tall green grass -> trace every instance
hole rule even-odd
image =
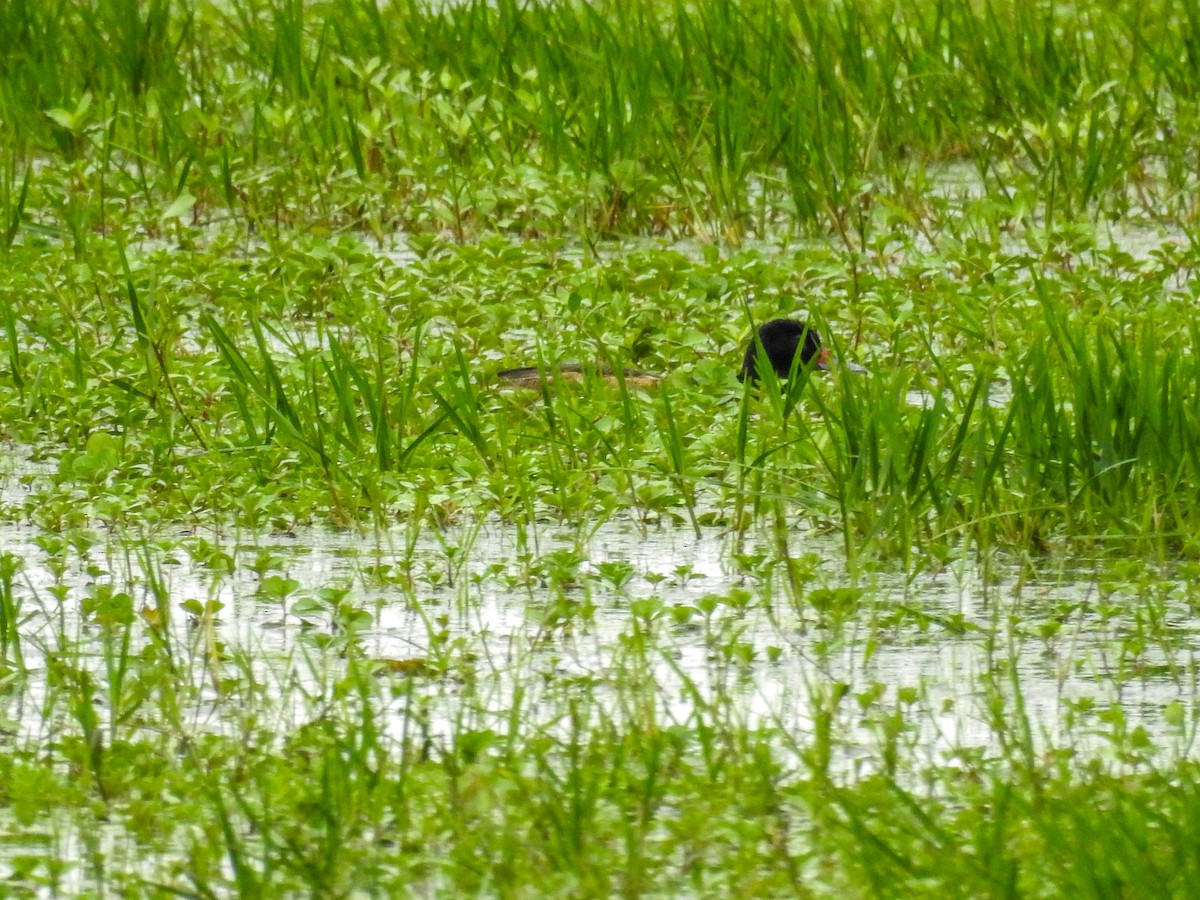
[[[25,667],[21,644],[20,618],[21,614],[20,594],[13,589],[16,579],[23,567],[21,559],[15,555],[7,552],[0,556],[0,662],[6,674],[11,670],[22,671]]]
[[[8,188],[0,193],[0,218],[11,232],[27,207],[63,190],[53,166],[24,183],[33,159],[78,163],[77,184],[106,203],[85,203],[69,189],[54,213],[77,242],[107,217],[106,206],[129,194],[166,208],[187,192],[200,219],[237,216],[266,230],[313,219],[385,232],[449,227],[460,239],[485,226],[531,230],[561,229],[564,216],[594,232],[701,231],[735,237],[782,221],[831,229],[855,245],[870,236],[876,199],[911,191],[912,172],[935,160],[971,159],[988,188],[1006,198],[1019,194],[1057,221],[1098,206],[1120,213],[1136,201],[1152,214],[1189,211],[1187,161],[1195,150],[1190,104],[1200,81],[1187,61],[1197,30],[1189,5],[1163,0],[1064,8],[1048,3],[806,3],[612,4],[473,2],[459,4],[239,1],[231,4],[103,0],[86,6],[9,3],[0,14],[0,116],[7,125],[0,149]],[[367,204],[353,198],[361,184],[378,196]]]
[[[789,515],[773,515],[780,535],[794,528],[795,515],[814,524],[838,520],[849,560],[882,552],[912,564],[911,553],[938,555],[962,541],[985,548],[997,543],[1041,552],[1061,544],[1123,546],[1163,558],[1196,551],[1192,513],[1200,499],[1200,411],[1196,399],[1195,329],[1187,322],[1158,322],[1138,315],[1065,310],[1056,290],[1039,280],[1031,286],[1042,301],[1014,317],[1012,333],[1017,339],[998,367],[941,373],[917,390],[912,369],[877,369],[869,376],[841,373],[833,378],[799,378],[782,387],[768,374],[759,398],[749,391],[736,424],[734,495],[735,521],[741,521],[746,509],[787,499]],[[799,403],[788,403],[788,390],[796,392]]]

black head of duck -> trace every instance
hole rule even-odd
[[[818,332],[805,322],[791,319],[775,319],[762,324],[748,343],[738,380],[758,380],[758,344],[762,346],[765,355],[776,375],[781,379],[787,378],[791,372],[796,355],[800,354],[800,365],[825,369],[829,367],[830,355],[828,349],[823,346]]]
[[[760,326],[747,345],[738,379],[758,381],[758,345],[761,344],[765,355],[776,375],[781,379],[787,378],[791,373],[795,359],[799,353],[798,368],[811,367],[818,370],[828,370],[838,365],[856,373],[867,373],[865,368],[852,362],[843,362],[834,358],[830,350],[823,345],[819,333],[810,325],[804,321],[792,319],[773,319]]]

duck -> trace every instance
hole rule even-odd
[[[762,345],[767,358],[778,378],[785,379],[790,375],[796,354],[800,353],[800,366],[810,366],[818,370],[828,370],[840,364],[851,371],[865,373],[866,369],[852,362],[839,363],[822,343],[819,333],[804,321],[796,319],[774,319],[762,324],[747,344],[738,376],[739,381],[757,381],[758,344]],[[663,376],[631,368],[622,369],[620,378],[608,365],[586,365],[579,363],[564,363],[547,370],[554,377],[579,382],[591,373],[613,385],[623,381],[629,388],[652,388],[661,381]],[[511,387],[540,389],[547,372],[537,367],[520,367],[499,371],[497,378]]]
[[[840,363],[833,356],[829,348],[824,346],[818,332],[805,321],[794,319],[773,319],[760,326],[747,345],[738,377],[739,381],[758,381],[758,347],[760,343],[773,370],[778,378],[785,379],[790,375],[797,352],[800,356],[799,367],[811,366],[816,369],[826,371],[839,364],[854,372],[867,373],[865,368],[852,362]]]

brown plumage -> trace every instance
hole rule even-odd
[[[601,365],[587,367],[578,363],[567,363],[545,370],[534,367],[524,367],[505,370],[498,373],[497,377],[509,386],[536,390],[540,389],[545,378],[582,382],[587,374],[591,373],[612,385],[617,385],[620,380],[609,366]],[[622,377],[627,387],[638,388],[651,388],[659,383],[661,376],[637,370],[627,368],[622,370]]]

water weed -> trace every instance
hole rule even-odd
[[[1194,115],[1196,18],[1187,4],[912,3],[605,3],[98,0],[90,4],[0,4],[0,881],[15,895],[681,894],[1187,894],[1194,879],[1198,457]],[[763,322],[808,321],[841,365],[774,366],[747,341]],[[538,372],[514,391],[511,371]]]

